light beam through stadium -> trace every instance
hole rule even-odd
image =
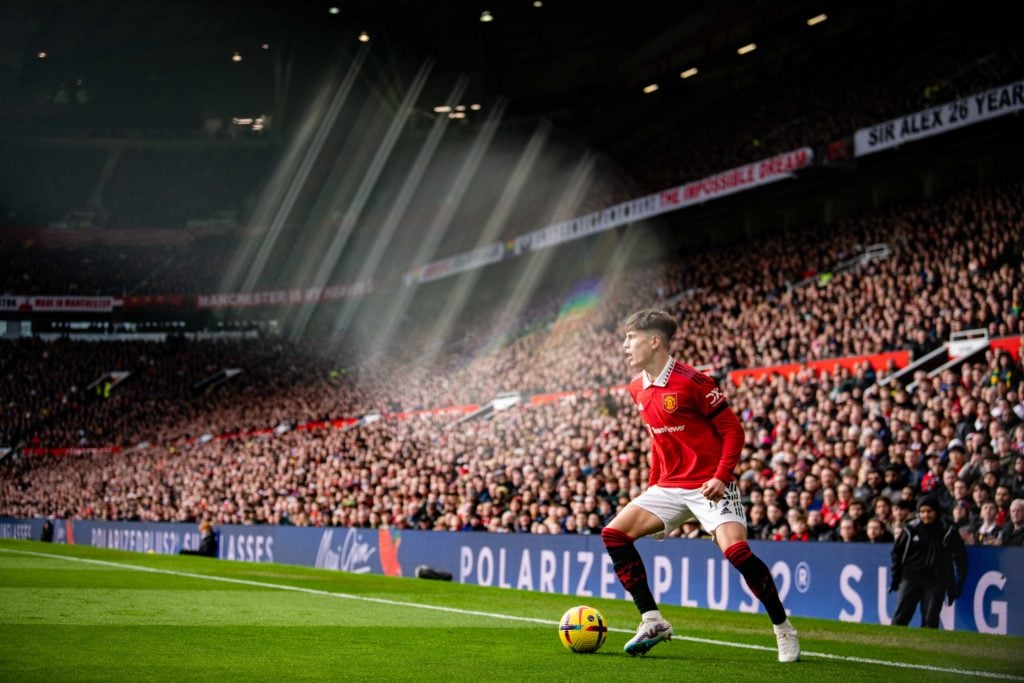
[[[341,83],[334,87],[326,85],[319,91],[313,104],[281,162],[276,169],[254,212],[251,223],[261,231],[257,237],[247,240],[230,265],[222,282],[222,292],[255,291],[258,287],[269,259],[304,187],[342,108],[350,93],[368,53],[369,47],[358,50]],[[333,81],[336,72],[332,70],[328,82]]]
[[[371,247],[355,277],[356,282],[369,281],[374,277],[387,251],[394,248],[393,240],[402,222],[407,219],[407,210],[439,146],[450,121],[448,117],[438,116],[435,120],[389,209],[383,223],[377,230],[377,235]],[[395,291],[388,308],[377,317],[376,323],[382,339],[392,339],[391,334],[405,314],[414,292],[413,288],[404,287]],[[359,307],[359,301],[349,301],[344,304],[335,323],[332,339],[336,340],[339,335],[349,328]],[[449,97],[449,101],[458,101],[468,86],[468,78],[462,76],[457,79]]]
[[[543,120],[536,128],[519,159],[508,181],[504,186],[498,201],[488,218],[477,240],[477,246],[484,246],[492,243],[499,239],[527,183],[535,168],[551,132],[551,126]],[[484,274],[483,269],[475,269],[460,276],[450,296],[448,303],[434,327],[434,338],[440,340],[447,338],[448,333],[456,326],[458,319],[471,293],[478,285]],[[520,308],[510,309],[508,303],[503,306],[510,319],[514,319],[526,303],[521,301]]]
[[[306,285],[316,288],[326,285],[335,269],[352,232],[355,228],[402,131],[408,120],[409,115],[425,84],[434,62],[431,58],[422,64],[393,118],[385,136],[381,141],[363,178],[328,246],[311,282]],[[300,309],[294,326],[291,332],[293,339],[300,339],[305,331],[314,310],[313,306],[307,306]]]
[[[516,325],[516,317],[533,299],[536,290],[548,269],[555,250],[543,249],[529,255],[524,270],[517,280],[509,298],[509,304],[502,313],[501,322],[496,326],[496,330],[511,329]],[[571,216],[575,215],[593,179],[596,159],[588,152],[578,162],[564,191],[545,224],[552,224]],[[492,343],[499,341],[495,339]]]
[[[506,100],[498,100],[490,110],[488,116],[476,136],[447,194],[447,200],[442,206],[427,229],[417,251],[414,263],[425,263],[436,257],[437,248],[450,227],[455,213],[466,197],[470,183],[475,177],[486,152],[500,124],[507,104]],[[448,330],[439,325],[435,325],[432,331],[426,335],[421,346],[426,349],[434,348],[443,343]]]

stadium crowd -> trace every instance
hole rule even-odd
[[[496,311],[458,327],[458,334],[476,341],[422,359],[429,321],[400,335],[414,343],[390,350],[389,363],[370,365],[360,357],[317,353],[313,347],[273,338],[241,343],[173,340],[166,344],[135,342],[100,344],[1,340],[0,372],[6,381],[0,395],[8,409],[0,420],[0,438],[11,443],[18,437],[46,446],[134,445],[140,442],[169,443],[180,439],[361,415],[376,410],[384,414],[483,403],[502,392],[545,393],[603,388],[623,383],[618,324],[633,308],[660,302],[675,312],[681,326],[672,351],[681,358],[708,365],[720,376],[731,370],[912,348],[917,355],[945,341],[951,331],[984,327],[992,338],[1024,333],[1020,312],[1024,296],[1021,272],[1024,207],[1020,182],[999,190],[959,194],[941,201],[866,215],[824,235],[805,233],[766,240],[755,255],[741,245],[712,254],[687,254],[657,270],[643,269],[623,274],[620,280],[605,282],[602,304],[583,318],[556,319],[556,307],[530,311],[550,321],[488,353]],[[891,257],[832,275],[829,266],[858,253],[858,246],[888,238]],[[84,388],[110,371],[131,371],[130,377],[101,400]],[[212,391],[197,391],[194,385],[230,367],[244,370]],[[788,286],[809,272],[823,277],[803,287]],[[699,289],[697,297],[675,297],[688,289]],[[729,262],[726,272],[715,265]]]
[[[4,475],[0,499],[7,514],[158,521],[211,518],[218,523],[262,523],[546,533],[593,533],[646,484],[647,436],[626,394],[620,389],[576,393],[538,405],[528,403],[497,413],[492,419],[458,422],[453,414],[426,414],[403,419],[382,419],[351,428],[322,427],[135,450],[60,458],[25,458]],[[1020,522],[1010,510],[1011,500],[1024,497],[1024,408],[1019,365],[1007,363],[1008,355],[989,353],[989,359],[926,381],[914,392],[877,385],[870,371],[778,376],[726,388],[748,434],[739,469],[740,490],[749,505],[752,537],[775,540],[884,540],[906,523],[918,495],[935,492],[969,543],[1021,542]],[[1007,372],[1017,373],[1017,383],[1007,387]]]
[[[601,305],[545,325],[467,363],[465,348],[423,371],[398,354],[381,368],[326,358],[310,348],[273,339],[240,343],[171,341],[165,344],[5,341],[1,360],[4,439],[24,435],[29,446],[124,445],[130,450],[60,459],[27,457],[3,465],[0,507],[6,514],[184,521],[209,516],[219,523],[333,524],[544,533],[592,533],[645,485],[646,433],[621,387],[626,380],[617,324],[632,309],[662,301],[682,324],[673,349],[684,361],[706,362],[723,383],[747,433],[739,476],[755,537],[782,540],[884,540],[900,529],[921,493],[936,492],[969,543],[1020,542],[1021,530],[1010,501],[1024,496],[1024,371],[1010,354],[994,352],[934,378],[916,377],[917,386],[876,383],[884,368],[837,369],[818,377],[810,371],[729,385],[724,374],[731,369],[907,348],[918,354],[957,330],[984,326],[993,336],[1021,335],[1023,218],[1020,184],[973,193],[861,217],[822,238],[812,233],[766,241],[755,256],[738,246],[716,254],[690,254],[658,271],[638,270],[607,286]],[[425,413],[397,420],[396,412],[480,403],[506,390],[534,393],[570,392],[566,398],[539,404],[526,403],[486,418],[456,422],[455,413]],[[829,276],[829,267],[886,235],[892,251],[889,258]],[[302,428],[303,423],[376,412],[384,418],[344,428]],[[99,397],[83,387],[116,369],[130,369],[134,376]],[[279,426],[275,432],[221,439],[210,436]],[[808,273],[823,275],[808,285],[790,289],[786,281]],[[236,379],[217,374],[228,368],[245,369]],[[667,303],[693,287],[700,293]],[[713,266],[729,262],[727,275]]]

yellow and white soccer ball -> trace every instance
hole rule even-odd
[[[608,630],[608,626],[603,616],[597,609],[587,606],[575,606],[566,611],[559,622],[559,638],[564,647],[578,653],[590,653],[597,652],[605,642]]]

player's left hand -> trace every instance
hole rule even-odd
[[[708,500],[712,502],[717,502],[724,496],[726,486],[724,482],[716,478],[712,478],[703,484],[701,488],[702,495]]]

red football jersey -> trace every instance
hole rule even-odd
[[[744,439],[742,426],[727,402],[724,394],[712,379],[689,365],[670,359],[662,373],[652,382],[643,371],[631,380],[629,391],[651,435],[651,460],[649,484],[675,488],[696,489],[713,477],[729,484],[732,479]]]

